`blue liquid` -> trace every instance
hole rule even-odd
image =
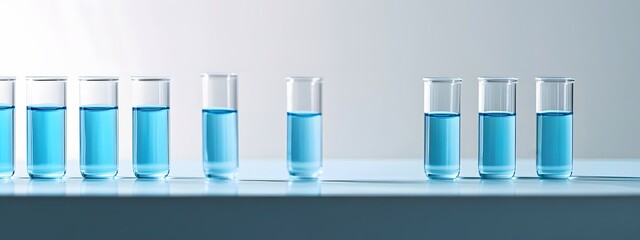
[[[433,113],[429,114],[425,113],[424,138],[424,161],[425,173],[429,178],[452,179],[456,178],[459,174],[460,168],[460,151],[459,147],[460,143],[460,115],[452,113]]]
[[[118,147],[117,118],[118,108],[111,106],[85,106],[80,108],[80,166],[81,174],[86,178],[112,178],[117,174],[118,168]]]
[[[568,178],[572,172],[572,130],[573,116],[571,112],[546,112],[537,114],[537,173],[540,177],[549,178]]]
[[[479,120],[479,173],[482,178],[511,178],[515,175],[516,152],[516,137],[515,114],[503,112],[491,112],[489,113],[480,113]]]
[[[289,174],[294,177],[303,178],[317,178],[321,172],[322,166],[322,117],[320,113],[287,113],[287,157]]]
[[[135,176],[139,178],[159,178],[166,177],[169,172],[169,107],[163,107],[151,106],[149,107],[137,107],[133,108],[133,168]]]
[[[7,178],[11,177],[14,173],[14,110],[15,110],[14,106],[8,106],[0,106],[0,178]]]
[[[237,110],[215,109],[205,109],[202,111],[203,145],[203,151],[204,171],[206,176],[212,178],[230,179],[235,177],[236,172],[238,168],[238,135]]]
[[[66,150],[66,107],[62,106],[27,106],[27,166],[28,174],[33,178],[62,178],[66,172],[65,168]]]

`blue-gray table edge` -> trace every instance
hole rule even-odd
[[[417,238],[450,239],[535,239],[559,238],[580,239],[608,239],[615,238],[638,239],[640,235],[637,219],[640,214],[640,196],[406,196],[365,196],[293,197],[250,196],[238,197],[184,197],[43,196],[0,197],[0,223],[3,239],[22,238],[37,239],[112,239],[121,237],[151,239],[333,239],[413,239]]]

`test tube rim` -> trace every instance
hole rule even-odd
[[[119,81],[119,77],[111,76],[81,76],[77,78],[80,81]]]
[[[513,83],[517,83],[518,79],[517,77],[488,77],[484,76],[486,77],[478,77],[478,81],[481,82],[496,82]]]
[[[170,81],[170,77],[166,76],[132,76],[131,79],[131,81],[141,81],[158,82],[168,82]]]
[[[15,81],[16,79],[16,77],[14,76],[0,76],[0,81]]]
[[[201,73],[201,77],[205,78],[206,76],[207,78],[214,77],[228,77],[226,78],[232,77],[236,77],[239,75],[233,72],[204,72],[206,73]]]
[[[65,82],[67,81],[67,77],[65,76],[27,76],[26,79],[28,81],[58,81]]]
[[[537,77],[534,79],[538,82],[574,82],[575,80],[574,78],[568,77]]]
[[[288,81],[305,81],[318,82],[322,82],[323,80],[323,78],[322,77],[306,76],[290,76],[285,78],[287,82]]]
[[[459,77],[424,77],[421,79],[425,82],[444,82],[459,83],[463,81],[463,79]]]

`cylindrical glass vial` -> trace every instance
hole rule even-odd
[[[15,138],[14,122],[15,120],[14,114],[15,110],[14,100],[15,84],[15,77],[10,77],[0,76],[0,178],[8,178],[14,175]]]
[[[574,79],[562,77],[538,77],[536,80],[536,102],[537,124],[537,157],[536,159],[537,175],[543,178],[566,178],[570,177],[572,173],[573,147],[573,91]]]
[[[322,170],[322,79],[318,77],[287,77],[287,156],[288,170],[291,177],[298,178],[318,178]]]
[[[459,175],[460,167],[460,95],[462,78],[440,77],[427,77],[423,78],[424,86],[424,169],[427,177],[437,179],[455,179]]]
[[[62,178],[66,172],[66,77],[27,77],[28,100],[27,101],[27,170],[30,177],[35,178]]]
[[[232,73],[228,74],[210,73],[212,74],[202,74],[203,98],[202,120],[203,166],[205,176],[209,178],[228,179],[234,179],[238,168],[238,130],[237,107],[237,75]]]
[[[515,175],[516,155],[516,88],[517,78],[510,78],[479,77],[479,107],[478,162],[479,173],[482,178],[493,178],[504,179],[511,178]]]
[[[118,77],[79,77],[80,97],[80,170],[83,177],[88,178],[112,178],[117,174],[118,168],[118,104],[117,100],[118,96]]]
[[[161,178],[166,177],[169,173],[169,97],[170,89],[169,78],[163,77],[133,77],[133,169],[135,176],[139,178]]]

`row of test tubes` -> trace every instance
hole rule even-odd
[[[509,77],[479,77],[479,88],[478,157],[478,171],[481,178],[496,179],[507,179],[515,176],[516,164],[516,92],[517,78]],[[573,149],[573,91],[574,79],[563,77],[537,77],[536,82],[536,111],[537,115],[536,172],[540,178],[569,178],[572,173]],[[460,103],[462,79],[453,77],[423,77],[424,85],[424,169],[427,177],[437,179],[456,179],[460,171]]]
[[[27,77],[27,172],[31,178],[63,178],[66,172],[66,77]],[[80,172],[84,178],[113,178],[118,172],[118,77],[80,77]],[[169,143],[170,79],[166,77],[133,77],[133,108],[132,155],[134,175],[139,178],[163,178],[169,174]],[[203,148],[203,172],[208,178],[227,179],[235,178],[238,167],[237,74],[202,74],[203,104],[202,110]],[[300,178],[318,178],[322,168],[322,130],[321,101],[322,79],[317,77],[287,77],[287,120],[288,124],[287,159],[290,176]],[[0,77],[0,178],[11,177],[14,173],[14,111],[15,77]]]
[[[28,96],[27,111],[27,168],[29,176],[36,178],[62,178],[66,172],[66,77],[27,77]],[[80,173],[87,178],[112,178],[118,173],[118,77],[80,77]],[[516,147],[516,78],[499,78],[479,77],[479,109],[478,170],[482,178],[511,178],[515,175]],[[133,77],[133,171],[137,178],[160,178],[169,174],[169,91],[169,77]],[[238,165],[237,74],[202,74],[203,103],[202,112],[204,174],[210,178],[232,179],[236,176]],[[425,173],[429,178],[456,179],[460,171],[460,94],[462,78],[428,77],[424,79],[424,106],[425,120],[424,159]],[[537,143],[537,174],[546,178],[568,178],[572,171],[573,78],[546,77],[536,79]],[[322,79],[317,77],[287,77],[287,159],[289,175],[299,178],[318,178],[322,169]],[[14,171],[14,77],[0,77],[0,149],[0,177],[11,177]]]

